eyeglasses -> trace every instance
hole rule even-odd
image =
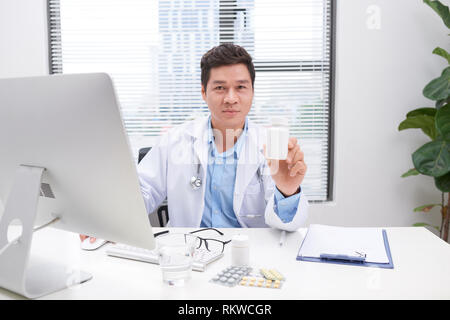
[[[202,245],[202,243],[204,243],[207,250],[210,251],[216,252],[218,251],[222,253],[224,250],[225,245],[230,242],[232,241],[230,240],[226,241],[222,241],[217,239],[209,238],[202,238],[197,236],[196,250],[197,249],[199,249]],[[224,235],[222,232],[214,228],[203,228],[205,229],[201,229],[194,231],[190,232],[190,234],[192,234],[200,232],[209,230],[213,230],[220,234],[220,235]]]

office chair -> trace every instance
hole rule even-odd
[[[138,160],[138,165],[140,162],[151,149],[151,147],[147,147],[139,149]]]
[[[169,220],[168,207],[167,205],[162,205],[158,208],[157,212],[158,220],[160,224],[161,227],[165,226]],[[147,147],[139,149],[138,160],[138,165],[140,162],[151,149],[151,147]]]

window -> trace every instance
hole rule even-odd
[[[201,97],[200,70],[200,57],[212,47],[224,42],[231,42],[244,46],[253,57],[256,70],[255,95],[249,118],[264,126],[268,125],[270,117],[281,113],[290,117],[290,133],[299,139],[309,169],[302,188],[311,200],[318,202],[331,200],[332,177],[333,89],[333,24],[334,0],[86,0],[48,0],[49,24],[50,73],[108,72],[113,78],[120,102],[125,124],[135,156],[139,148],[153,145],[161,133],[176,125],[208,113],[208,109]]]

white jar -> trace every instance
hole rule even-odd
[[[289,120],[285,117],[272,117],[272,126],[267,129],[266,157],[269,159],[284,160],[287,158],[288,151],[289,133]]]
[[[235,266],[248,266],[249,264],[249,239],[248,235],[236,235],[232,237],[232,265]]]

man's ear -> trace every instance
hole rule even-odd
[[[201,91],[202,97],[205,102],[206,102],[206,91],[203,85],[202,84]]]

